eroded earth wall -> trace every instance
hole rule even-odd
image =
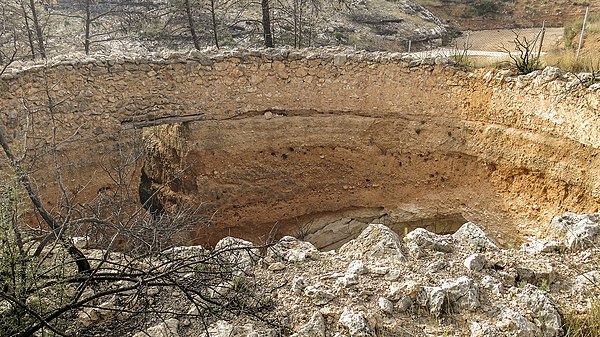
[[[56,188],[52,143],[58,144],[57,156],[69,192],[78,193],[81,203],[115,186],[114,177],[106,173],[127,163],[133,187],[137,188],[141,169],[159,191],[161,203],[168,209],[182,203],[198,205],[212,218],[212,226],[199,228],[195,241],[215,240],[227,234],[262,241],[273,235],[302,234],[322,248],[339,244],[374,218],[401,231],[408,226],[435,225],[456,217],[477,222],[499,241],[508,243],[526,234],[538,234],[550,217],[563,211],[594,212],[600,203],[600,161],[597,156],[600,143],[600,93],[589,83],[551,68],[525,76],[511,76],[508,71],[466,71],[450,66],[417,61],[400,54],[315,50],[232,51],[225,54],[195,53],[67,61],[6,72],[0,82],[2,121],[15,149],[30,148],[27,158],[35,158],[32,173],[49,206],[61,198]]]

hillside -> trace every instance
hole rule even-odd
[[[589,5],[592,12],[597,11],[600,7],[599,1],[573,1],[561,0],[553,1],[531,0],[519,0],[513,1],[501,0],[497,1],[489,0],[416,0],[419,4],[423,5],[447,23],[461,30],[475,30],[518,27],[527,28],[538,26],[545,22],[547,26],[561,26],[565,24],[582,18],[585,11],[585,7]]]

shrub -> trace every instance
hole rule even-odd
[[[513,41],[515,48],[513,52],[505,47],[501,48],[508,53],[513,65],[522,74],[527,74],[539,69],[542,67],[541,61],[535,49],[537,40],[538,39],[530,40],[525,37],[520,37],[518,32],[514,31],[515,37]]]

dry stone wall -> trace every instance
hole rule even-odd
[[[586,88],[584,80],[551,68],[525,76],[516,76],[507,71],[466,71],[447,65],[443,60],[417,60],[402,54],[378,53],[324,49],[173,53],[126,57],[104,57],[54,61],[47,65],[23,66],[3,74],[0,81],[2,121],[15,149],[29,147],[28,156],[38,168],[33,174],[48,203],[55,204],[57,197],[50,155],[53,126],[58,131],[56,141],[65,180],[82,201],[115,186],[105,171],[123,164],[123,153],[137,159],[143,151],[143,163],[127,166],[139,181],[141,166],[155,186],[161,186],[161,198],[166,207],[184,201],[200,204],[216,220],[207,236],[217,239],[228,234],[256,239],[272,232],[313,235],[313,241],[338,236],[340,245],[372,219],[380,218],[399,231],[406,223],[417,224],[423,219],[457,215],[478,222],[500,242],[540,230],[537,226],[562,211],[594,212],[600,203],[599,119],[600,95],[595,85]],[[207,232],[203,229],[198,232],[198,241]],[[325,247],[333,241],[326,239],[319,247]]]

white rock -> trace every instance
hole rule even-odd
[[[529,241],[521,245],[521,250],[530,254],[548,253],[552,253],[559,252],[561,246],[559,242],[551,240],[540,239],[530,238]]]
[[[573,295],[581,297],[585,297],[589,295],[589,293],[596,289],[600,283],[600,271],[594,270],[583,274],[576,277],[572,290]]]
[[[346,288],[350,286],[355,285],[359,283],[357,277],[353,277],[343,276],[341,277],[340,277],[336,280],[336,284],[342,287]]]
[[[319,253],[316,247],[309,242],[302,241],[290,236],[285,236],[279,240],[279,242],[267,249],[267,257],[275,261],[280,261],[299,262],[316,257]]]
[[[343,66],[346,61],[347,57],[346,55],[342,54],[337,54],[333,56],[335,57],[334,58],[333,62],[335,66]]]
[[[273,271],[280,271],[285,269],[286,267],[284,263],[280,262],[277,262],[273,263],[268,266],[268,270]]]
[[[502,336],[493,326],[486,322],[478,323],[480,322],[477,322],[473,321],[469,323],[469,327],[470,331],[471,332],[470,337],[500,337]]]
[[[387,227],[381,224],[370,224],[357,238],[345,244],[339,249],[339,253],[351,258],[389,259],[404,262],[405,258],[402,252],[402,241],[397,234]]]
[[[363,260],[353,260],[348,266],[345,276],[351,278],[358,277],[356,276],[364,274],[368,271],[367,269],[362,261]]]
[[[319,282],[314,285],[308,286],[304,288],[304,294],[309,297],[311,297],[316,305],[324,305],[332,301],[336,297],[333,292],[329,290],[326,286]]]
[[[477,251],[483,250],[498,249],[497,245],[486,235],[484,231],[480,229],[477,225],[471,222],[467,222],[460,227],[452,236],[456,241],[464,245],[466,245]]]
[[[503,307],[498,321],[495,325],[495,328],[499,330],[503,333],[502,336],[529,337],[535,337],[542,336],[539,328],[533,323],[529,321],[521,314],[509,308]]]
[[[551,81],[556,79],[562,75],[562,71],[558,68],[556,67],[548,66],[542,70],[541,74],[541,78],[544,83],[547,82]]]
[[[292,282],[292,284],[291,288],[294,293],[301,293],[304,289],[306,286],[306,280],[302,277],[295,277]]]
[[[210,287],[207,291],[207,296],[212,299],[222,299],[226,297],[231,291],[233,291],[234,286],[233,281],[225,280],[217,285]],[[244,282],[243,276],[235,276],[239,280],[235,282],[242,282],[240,284]]]
[[[417,299],[418,304],[423,307],[427,308],[430,314],[437,317],[442,314],[443,307],[445,300],[446,296],[445,291],[440,287],[436,287],[424,286],[420,288]]]
[[[449,304],[455,312],[468,311],[472,311],[476,309],[480,306],[478,289],[473,280],[465,276],[463,276],[456,279],[443,280],[441,287],[444,291]]]
[[[485,266],[486,262],[486,258],[485,255],[479,253],[475,253],[466,258],[464,262],[464,265],[467,269],[471,271],[478,272],[482,270]]]
[[[200,312],[198,306],[193,304],[191,304],[187,312],[187,315],[191,315],[195,316],[199,315]]]
[[[390,270],[390,268],[389,267],[381,266],[370,266],[368,269],[370,273],[377,275],[386,275]]]
[[[423,228],[417,228],[406,235],[405,239],[407,247],[411,255],[417,258],[423,257],[427,255],[426,251],[429,250],[436,252],[441,252],[448,253],[453,251],[452,238],[450,235],[438,235]]]
[[[255,245],[248,241],[231,237],[227,237],[220,240],[215,246],[215,252],[218,252],[220,257],[222,258],[234,268],[234,273],[238,275],[243,274],[249,274],[259,257],[259,250],[253,246]]]
[[[399,270],[395,269],[390,269],[388,273],[386,275],[385,273],[384,279],[388,281],[396,281],[400,278],[401,274],[401,273]]]
[[[438,260],[436,261],[431,263],[427,266],[426,271],[428,273],[433,274],[447,269],[451,266],[450,265],[447,261],[443,260]],[[437,252],[435,253],[438,254],[442,254],[443,256],[443,253]],[[438,259],[440,258],[439,256]]]
[[[600,213],[588,214],[576,214],[571,212],[567,212],[561,216],[553,218],[550,224],[550,228],[564,234],[566,244],[569,249],[575,249],[584,248],[593,245],[596,241],[600,232],[599,224],[600,220]]]
[[[299,331],[291,335],[290,337],[325,337],[325,321],[322,314],[317,310],[312,316],[308,322],[301,327]]]
[[[208,328],[208,337],[256,337],[261,336],[254,330],[254,326],[252,324],[248,324],[241,326],[236,326],[224,320],[220,320],[213,324]]]
[[[179,321],[176,319],[168,319],[163,322],[155,326],[149,328],[144,331],[139,332],[133,335],[133,337],[178,337],[179,335],[177,331],[179,326]]]
[[[72,237],[73,243],[78,249],[85,249],[88,247],[90,239],[88,236],[85,236],[81,237]]]
[[[494,277],[487,275],[485,275],[481,280],[480,285],[484,288],[490,291],[497,296],[501,295],[502,282]]]
[[[563,336],[561,316],[552,302],[543,291],[532,285],[528,284],[519,290],[517,296],[521,303],[525,303],[531,312],[535,312],[536,326],[540,327],[542,335],[546,337]]]
[[[390,314],[393,312],[394,306],[393,302],[383,297],[379,297],[378,301],[378,305],[382,312]]]
[[[182,258],[187,258],[198,257],[207,251],[201,246],[197,245],[195,246],[179,246],[170,248],[165,250],[160,253],[163,255],[172,256]]]
[[[339,319],[339,323],[348,329],[350,337],[369,337],[374,336],[373,331],[365,317],[363,312],[360,311],[356,313],[349,308],[345,307]]]

